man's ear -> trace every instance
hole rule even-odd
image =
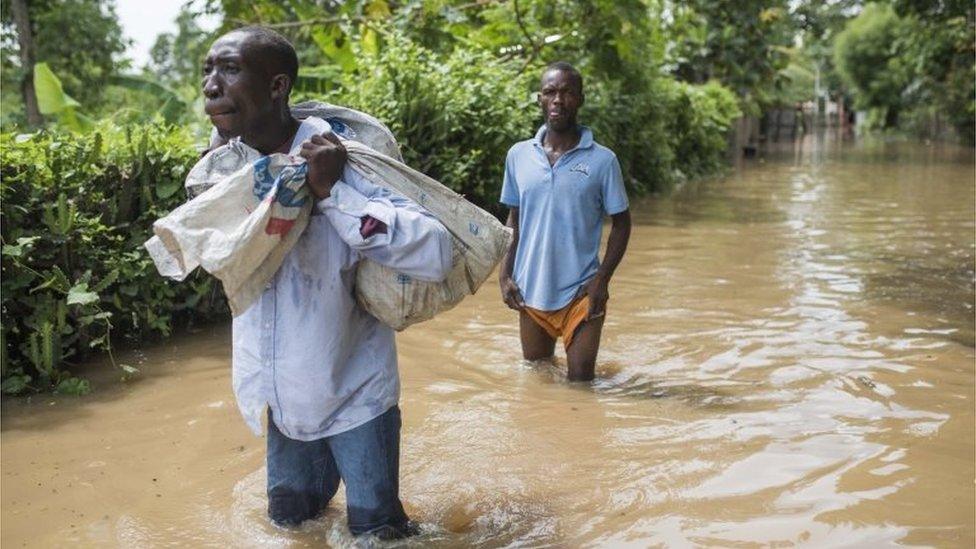
[[[285,74],[277,74],[272,77],[271,82],[271,95],[272,99],[285,99],[289,96],[292,83],[290,77]]]
[[[584,94],[581,89],[580,94],[580,100],[579,107],[582,107],[585,103],[585,94]]]

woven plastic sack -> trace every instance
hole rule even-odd
[[[290,107],[292,115],[301,120],[311,117],[319,118],[329,123],[333,132],[342,138],[357,141],[366,145],[378,152],[402,162],[398,144],[390,130],[381,122],[372,116],[353,109],[316,101],[306,101]],[[242,166],[246,162],[251,161],[259,155],[255,150],[245,147],[228,151],[221,147],[206,155],[193,169],[186,179],[185,186],[190,199],[196,196]],[[212,137],[216,137],[216,128],[212,133]],[[220,150],[220,154],[213,154]]]
[[[230,165],[243,153],[232,146],[209,160],[227,171],[215,185],[153,224],[155,236],[144,244],[162,275],[181,281],[199,265],[221,281],[233,314],[237,316],[257,299],[307,225],[313,201],[305,184],[306,166],[304,162],[279,154],[263,157],[257,155],[252,162]]]
[[[436,181],[399,162],[399,149],[389,130],[375,119],[357,111],[321,103],[303,103],[292,108],[296,117],[314,116],[327,120],[337,134],[345,140],[350,165],[373,183],[413,200],[441,221],[451,234],[453,243],[452,269],[445,281],[437,283],[420,281],[367,259],[361,260],[357,271],[356,296],[361,306],[381,321],[397,330],[427,319],[456,305],[466,296],[474,293],[501,259],[511,239],[511,231],[487,213]],[[187,191],[193,196],[222,183],[261,155],[237,140],[210,152],[191,169],[186,182]],[[283,242],[275,252],[278,264],[263,262],[263,269],[253,271],[268,277],[262,281],[255,280],[248,284],[258,291],[280,265],[281,260],[294,243]],[[235,305],[232,299],[232,309],[235,315],[244,310],[242,300]],[[157,266],[164,275],[165,266],[157,259]],[[251,292],[245,294],[253,301]]]
[[[334,133],[345,139],[353,140],[366,145],[378,152],[402,162],[403,160],[397,143],[391,131],[379,120],[367,114],[356,110],[321,102],[307,101],[291,106],[292,115],[301,120],[311,117],[319,118],[329,123]]]
[[[356,282],[357,298],[362,307],[386,324],[397,330],[428,319],[456,305],[466,296],[475,293],[504,255],[512,237],[510,229],[504,226],[493,216],[435,180],[363,145],[352,141],[346,143],[349,164],[373,183],[410,199],[424,208],[442,223],[452,236],[452,270],[443,282],[419,281],[373,261],[365,260],[359,263]]]

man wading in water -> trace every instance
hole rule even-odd
[[[258,301],[233,321],[233,384],[240,410],[249,426],[260,434],[263,411],[268,407],[267,471],[269,516],[276,524],[293,525],[318,516],[336,492],[341,479],[345,485],[349,528],[353,534],[372,534],[384,538],[402,537],[417,531],[404,512],[398,492],[400,413],[398,406],[399,382],[393,331],[357,306],[352,288],[357,261],[363,256],[421,280],[442,280],[451,268],[451,240],[444,226],[408,200],[375,186],[347,166],[345,149],[324,121],[314,117],[300,122],[291,116],[287,100],[299,66],[295,50],[281,35],[261,27],[249,27],[230,32],[213,43],[202,68],[205,109],[220,137],[218,142],[237,138],[263,154],[283,152],[304,157],[309,167],[306,182],[316,200],[308,226]]]
[[[520,335],[524,358],[532,361],[553,357],[556,338],[561,336],[566,349],[569,381],[592,381],[605,316],[609,282],[626,249],[631,225],[628,202],[618,161],[611,150],[595,142],[591,130],[577,124],[577,113],[584,101],[582,75],[567,62],[550,64],[543,73],[538,100],[545,122],[534,138],[514,144],[507,155],[501,201],[510,208],[507,225],[514,230],[514,239],[502,263],[500,282],[502,297],[507,306],[520,312]],[[612,216],[612,226],[603,263],[598,257],[604,215]]]

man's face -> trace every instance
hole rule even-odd
[[[273,114],[273,100],[271,90],[271,79],[253,54],[249,55],[246,47],[247,33],[231,32],[214,42],[203,63],[203,91],[205,98],[205,111],[221,137],[227,139],[251,133],[257,130],[261,122]]]
[[[556,131],[564,131],[576,126],[577,113],[584,100],[578,81],[572,73],[563,70],[556,69],[548,71],[543,75],[538,99],[547,127]]]

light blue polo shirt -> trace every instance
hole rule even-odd
[[[629,207],[620,167],[615,154],[609,149],[595,142],[591,130],[582,126],[580,143],[559,158],[554,166],[550,166],[542,144],[546,129],[543,125],[533,139],[520,142],[511,147],[507,155],[500,203],[520,209],[518,246],[514,267],[513,277],[529,307],[549,311],[561,309],[572,301],[581,285],[594,276],[599,266],[599,251],[604,216],[623,212]]]

